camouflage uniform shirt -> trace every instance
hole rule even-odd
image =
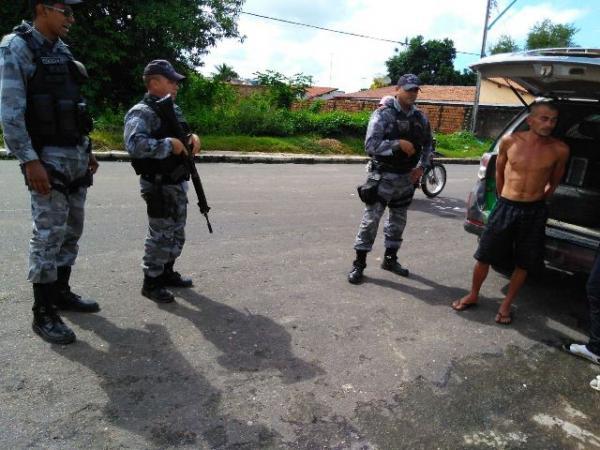
[[[5,143],[9,153],[16,157],[22,164],[39,158],[34,149],[26,127],[25,116],[27,105],[27,88],[29,80],[33,77],[36,67],[33,54],[23,39],[12,33],[4,37],[0,44],[0,117],[2,125]],[[42,151],[46,157],[59,157],[87,161],[88,138],[86,137],[83,142],[75,147],[65,147],[45,146]],[[34,39],[47,47],[51,48],[52,53],[61,53],[71,55],[70,51],[65,43],[59,39],[54,43],[50,42],[38,31],[28,23],[24,21],[21,26],[25,30],[31,30]]]
[[[132,158],[143,158],[164,159],[170,155],[173,147],[169,139],[155,139],[151,136],[160,129],[161,123],[160,119],[157,115],[147,104],[140,102],[132,107],[125,116],[124,137],[125,145],[126,149]],[[183,115],[181,109],[175,104],[175,112],[179,121],[183,120]],[[158,100],[157,97],[150,96],[151,99]]]
[[[419,162],[416,167],[428,168],[430,165],[430,156],[433,151],[431,129],[429,122],[426,116],[422,113],[413,105],[408,112],[403,111],[397,100],[393,97],[389,97],[384,100],[383,106],[374,111],[369,121],[365,141],[365,149],[368,155],[372,157],[379,156],[391,156],[394,149],[398,149],[400,145],[398,140],[393,140],[385,139],[385,136],[392,131],[393,127],[397,127],[397,119],[402,118],[407,119],[414,115],[421,124],[423,128],[425,136],[425,140]]]

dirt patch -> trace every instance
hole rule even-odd
[[[333,153],[337,153],[341,154],[345,152],[345,145],[338,140],[330,138],[325,138],[317,140],[317,144],[321,147],[326,149]]]

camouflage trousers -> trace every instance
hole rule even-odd
[[[84,206],[88,188],[82,187],[74,192],[66,194],[54,189],[47,195],[42,195],[30,190],[33,227],[33,235],[30,241],[28,280],[33,283],[40,283],[45,284],[54,282],[57,278],[57,267],[72,266],[75,262],[78,252],[78,242],[82,234],[84,225]],[[54,156],[50,157],[43,156],[43,162],[46,167],[50,167],[64,176],[66,180],[59,180],[52,178],[52,182],[63,186],[65,181],[70,182],[82,177],[88,172],[88,159],[73,159]]]
[[[142,267],[145,275],[152,277],[158,277],[163,273],[165,264],[175,261],[181,254],[185,241],[185,228],[187,216],[187,182],[174,185],[167,184],[160,187],[165,213],[165,217],[148,217],[148,229],[146,237]],[[141,192],[143,197],[154,190],[157,186],[140,178]]]
[[[373,204],[366,206],[354,245],[355,250],[370,252],[376,237],[380,220],[384,213],[387,205],[389,212],[388,217],[384,225],[384,233],[385,237],[384,244],[386,249],[400,249],[403,233],[407,219],[407,211],[414,194],[414,187],[408,174],[398,174],[386,172],[381,175],[381,180],[378,186],[378,196],[380,200]],[[371,172],[370,177],[376,174]]]

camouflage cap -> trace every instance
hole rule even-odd
[[[405,74],[400,76],[397,83],[397,86],[405,90],[409,90],[420,87],[422,83],[418,76],[411,74]]]
[[[161,75],[167,78],[172,81],[176,81],[178,82],[186,79],[186,77],[176,72],[170,62],[166,60],[152,60],[145,68],[143,74],[144,76],[155,75]]]

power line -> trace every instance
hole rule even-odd
[[[376,37],[367,35],[344,31],[336,30],[318,26],[292,21],[284,19],[267,16],[249,12],[241,11],[241,14],[252,16],[274,21],[321,30],[335,33],[357,37],[367,39],[403,45],[404,46],[408,46],[408,43],[405,42]],[[456,53],[471,55],[480,56],[479,53],[468,52],[460,51],[456,51]]]

